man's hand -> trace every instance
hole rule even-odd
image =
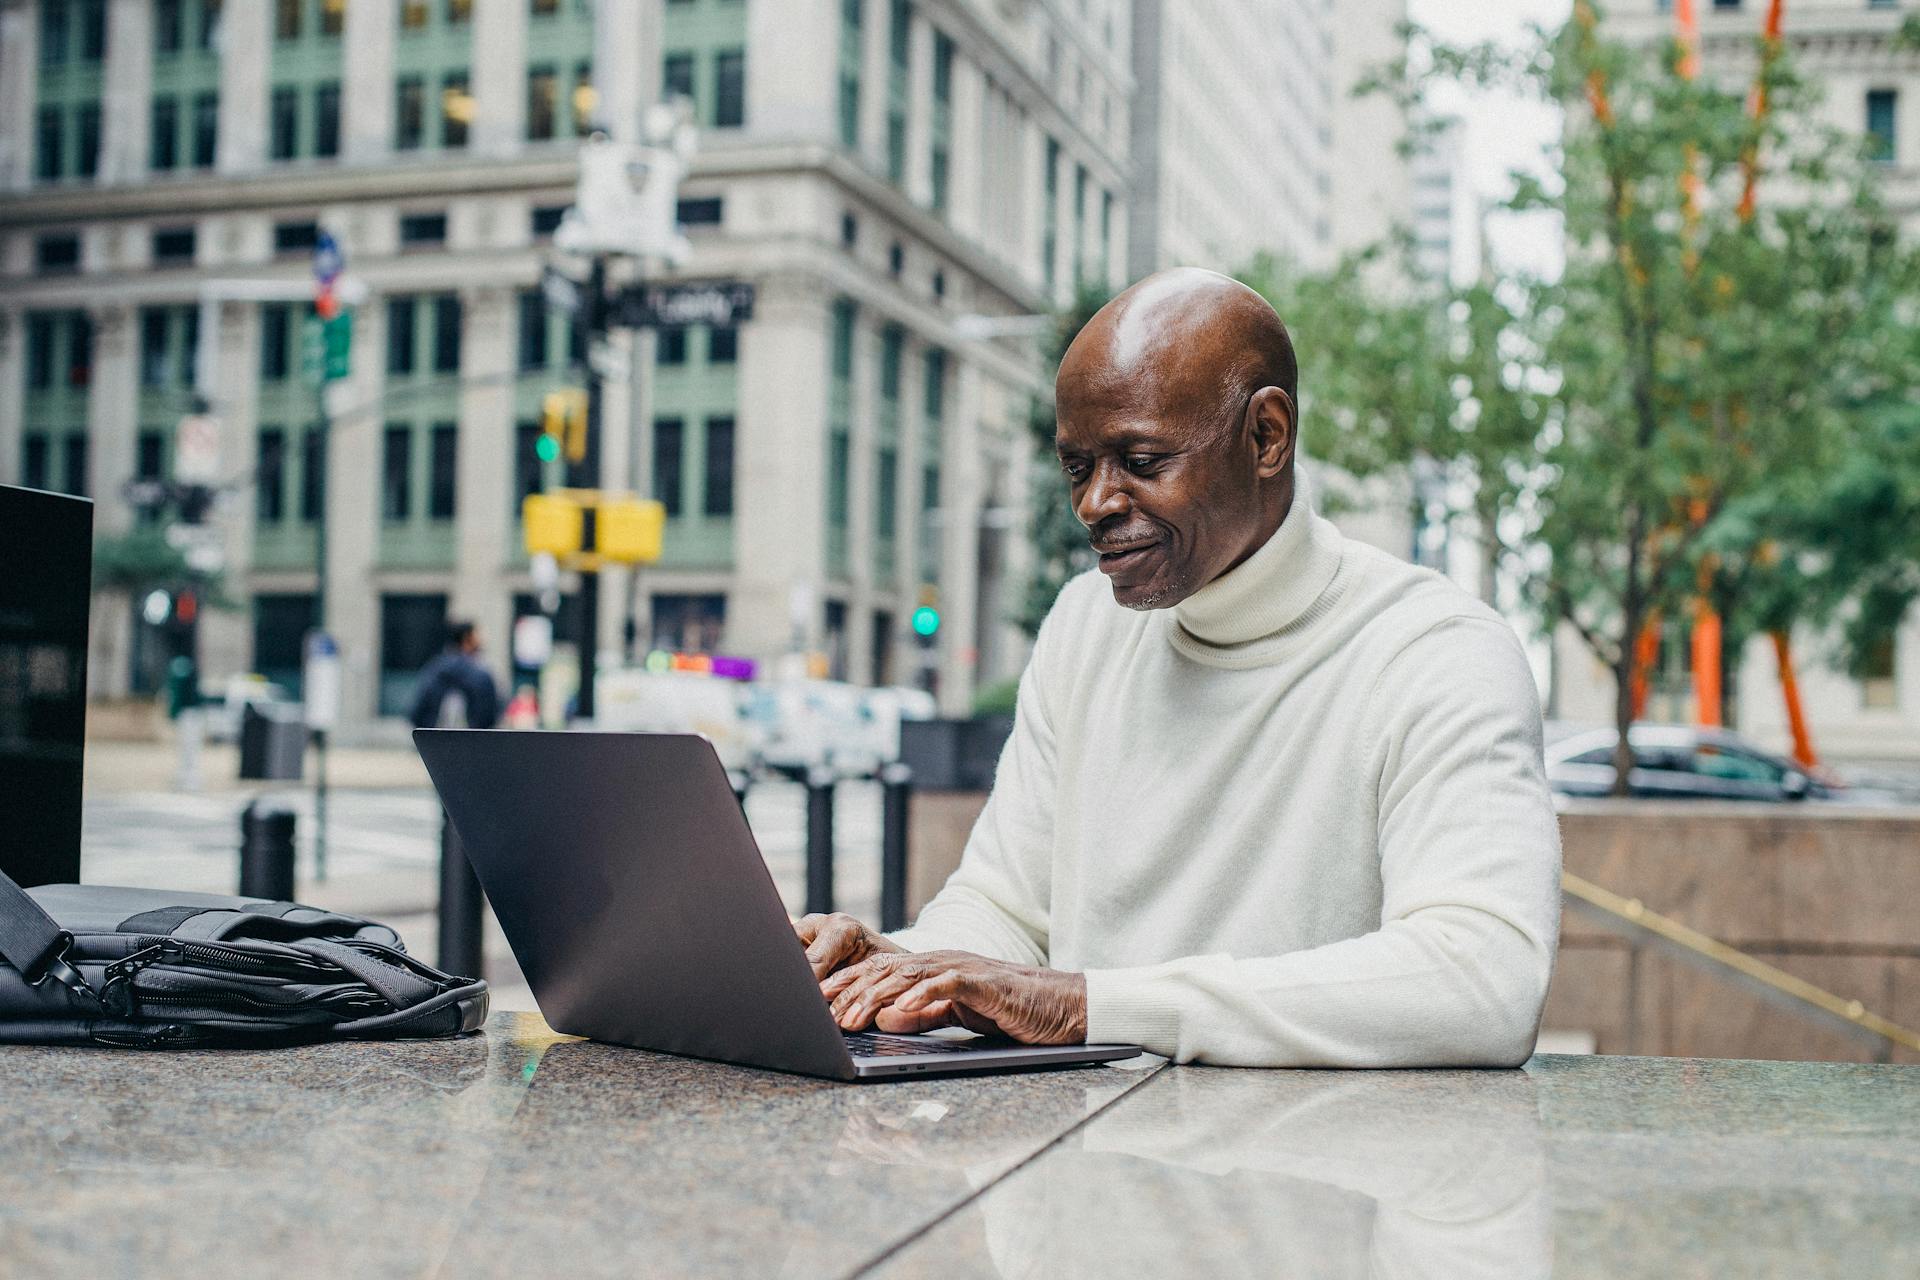
[[[858,963],[877,953],[906,954],[903,949],[867,927],[849,914],[811,914],[794,921],[795,930],[804,946],[816,980],[821,980],[843,967]]]
[[[844,1030],[861,1030],[873,1026],[884,1032],[911,1034],[955,1024],[983,1034],[999,1034],[1030,1044],[1072,1044],[1086,1041],[1086,982],[1083,974],[1008,964],[963,951],[951,950],[920,953],[878,952],[832,974],[821,984],[837,1022]]]

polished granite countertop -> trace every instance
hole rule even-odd
[[[1542,1055],[1519,1071],[1377,1072],[1252,1071],[1134,1064],[1019,1075],[847,1085],[569,1040],[528,1014],[498,1014],[482,1035],[457,1040],[181,1053],[0,1047],[0,1276],[412,1276],[525,1275],[1005,1277],[1157,1275],[1714,1276],[1920,1276],[1920,1068]]]

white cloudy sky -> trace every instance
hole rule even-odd
[[[1434,103],[1439,109],[1460,116],[1466,123],[1465,160],[1469,184],[1484,197],[1496,200],[1510,190],[1509,174],[1516,168],[1540,170],[1547,146],[1556,138],[1560,127],[1558,113],[1540,103],[1502,94],[1450,95]],[[1553,27],[1569,16],[1571,0],[1409,0],[1410,18],[1446,40],[1462,43],[1492,40],[1517,43],[1525,39],[1529,23]],[[1496,264],[1503,269],[1554,272],[1561,259],[1562,238],[1550,220],[1496,215],[1489,220],[1489,238]]]

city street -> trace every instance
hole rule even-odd
[[[237,890],[240,814],[252,799],[285,805],[296,812],[298,899],[311,904],[379,919],[398,928],[411,951],[432,962],[436,955],[440,809],[425,785],[335,787],[329,792],[327,879],[315,879],[313,787],[294,784],[232,784],[231,753],[209,754],[203,793],[183,793],[166,788],[173,758],[170,746],[112,743],[91,760],[85,806],[82,875],[83,881],[230,894]],[[844,782],[836,797],[836,905],[867,919],[877,917],[879,882],[879,789],[869,782]],[[771,778],[756,784],[746,803],[749,819],[789,911],[799,914],[804,902],[805,791],[799,784]],[[496,1008],[531,1009],[533,1004],[504,938],[489,917],[486,962]],[[410,753],[362,751],[348,755],[342,771],[362,784],[375,776],[415,782],[420,768]]]

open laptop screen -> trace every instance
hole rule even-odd
[[[0,485],[0,800],[0,867],[23,886],[78,881],[93,505],[89,500]]]

